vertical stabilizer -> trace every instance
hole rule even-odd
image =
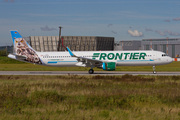
[[[14,50],[14,54],[20,59],[26,62],[26,61],[29,62],[35,63],[42,64],[42,62],[36,52],[25,40],[18,32],[19,31],[11,31],[12,41],[13,39]]]

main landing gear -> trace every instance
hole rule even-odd
[[[153,74],[154,74],[158,73],[154,70],[156,69],[154,65],[153,68]]]
[[[93,74],[94,72],[93,68],[92,70],[91,68],[89,71],[89,74]]]

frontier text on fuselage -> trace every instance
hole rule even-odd
[[[93,54],[93,58],[92,59],[100,58],[98,59],[100,60],[119,60],[123,59],[127,60],[125,59],[134,60],[138,60],[145,59],[146,53],[140,53],[137,52],[133,53],[107,53],[109,54],[105,53],[95,53]]]

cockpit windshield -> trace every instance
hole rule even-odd
[[[169,56],[166,54],[162,54],[162,57]]]

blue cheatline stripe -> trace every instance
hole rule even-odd
[[[47,62],[50,63],[58,63],[56,62]]]
[[[136,62],[141,61],[139,62],[144,61],[155,61],[151,59],[149,60],[117,60],[117,62]]]
[[[78,62],[76,61],[50,61],[47,63],[52,63],[65,62]]]

